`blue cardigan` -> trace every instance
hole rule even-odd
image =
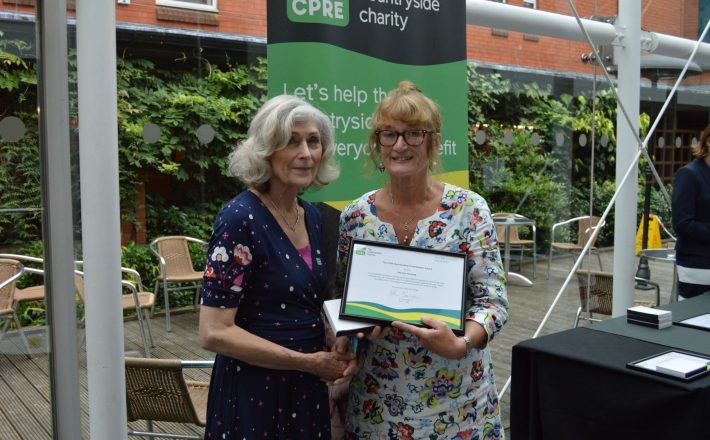
[[[707,264],[710,260],[710,168],[703,158],[697,158],[678,170],[674,177],[672,196],[672,223],[677,236],[676,251],[678,264],[687,267],[710,268]],[[700,263],[704,260],[705,264]]]

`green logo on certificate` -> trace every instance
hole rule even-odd
[[[365,247],[361,247],[361,248],[355,250],[355,253],[358,255],[366,255],[366,249]]]

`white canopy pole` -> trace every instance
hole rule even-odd
[[[123,323],[121,300],[121,277],[118,156],[115,5],[112,1],[78,0],[76,4],[79,124],[83,255],[85,280],[85,301],[90,439],[125,440],[127,436]]]
[[[619,15],[615,25],[624,36],[614,48],[618,68],[617,81],[618,90],[616,168],[617,189],[626,171],[633,162],[638,138],[640,107],[640,41],[641,9],[640,0],[624,0],[618,2]],[[626,309],[633,305],[635,266],[635,240],[638,173],[631,173],[625,186],[619,189],[615,212],[614,239],[614,267],[612,316],[619,316],[625,313]],[[625,120],[621,109],[622,105],[629,119]]]
[[[586,41],[586,38],[578,25],[574,16],[566,15],[484,0],[467,0],[466,4],[467,14],[467,23],[469,24],[568,40],[579,41]],[[696,41],[665,34],[638,30],[637,36],[641,43],[640,48],[649,52],[678,58],[687,59],[696,46]],[[595,44],[604,45],[612,44],[618,35],[617,29],[611,24],[583,18],[582,23]],[[694,61],[704,70],[710,70],[710,44],[702,43],[698,49]],[[619,16],[625,1],[619,1]]]
[[[575,17],[534,9],[516,6],[485,0],[467,0],[466,6],[467,12],[467,23],[475,25],[568,40],[587,41],[577,22]],[[582,20],[584,27],[596,44],[611,44],[616,37],[616,30],[612,24],[591,20]]]
[[[73,269],[73,238],[71,184],[70,139],[67,24],[65,0],[38,2],[38,20],[40,28],[39,93],[40,145],[42,197],[43,208],[42,235],[44,245],[46,302],[50,342],[50,353],[49,362],[51,391],[53,438],[60,440],[73,440],[81,437],[81,417],[79,391],[79,365],[76,335],[77,326]]]

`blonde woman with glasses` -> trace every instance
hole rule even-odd
[[[343,280],[351,238],[366,239],[408,246],[465,253],[468,259],[465,305],[465,335],[457,336],[443,321],[422,317],[423,328],[396,321],[386,328],[377,328],[358,344],[358,358],[362,362],[350,385],[345,431],[351,438],[502,438],[504,434],[500,419],[497,394],[488,345],[508,319],[506,284],[493,221],[486,201],[474,192],[435,180],[431,173],[438,168],[441,118],[437,105],[410,82],[404,80],[380,102],[373,115],[370,141],[373,163],[386,177],[386,186],[365,194],[346,207],[341,216],[338,256],[338,279]]]

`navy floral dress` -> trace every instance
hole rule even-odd
[[[429,351],[420,345],[416,336],[393,329],[387,337],[359,345],[358,356],[363,365],[351,381],[346,419],[346,437],[360,439],[499,439],[505,437],[499,413],[499,405],[490,352],[487,346],[472,350],[464,359],[447,359]],[[485,199],[473,192],[446,183],[437,212],[418,222],[410,246],[466,253],[468,257],[468,283],[465,318],[479,323],[487,333],[489,342],[497,334],[508,319],[506,283],[493,221]],[[342,212],[340,225],[341,231],[338,252],[338,279],[343,280],[349,246],[349,237],[395,243],[397,239],[393,226],[378,219],[375,201],[376,192],[372,191],[357,199]]]
[[[310,240],[312,271],[308,266],[261,200],[252,192],[244,191],[224,206],[218,215],[213,228],[203,283],[202,306],[238,309],[234,323],[245,330],[284,347],[306,353],[320,351],[324,346],[324,325],[320,314],[327,274],[321,241],[321,224],[319,211],[307,202],[300,200]],[[297,371],[268,369],[255,366],[217,353],[211,379],[205,439],[330,439],[330,425],[327,386],[317,376]]]

